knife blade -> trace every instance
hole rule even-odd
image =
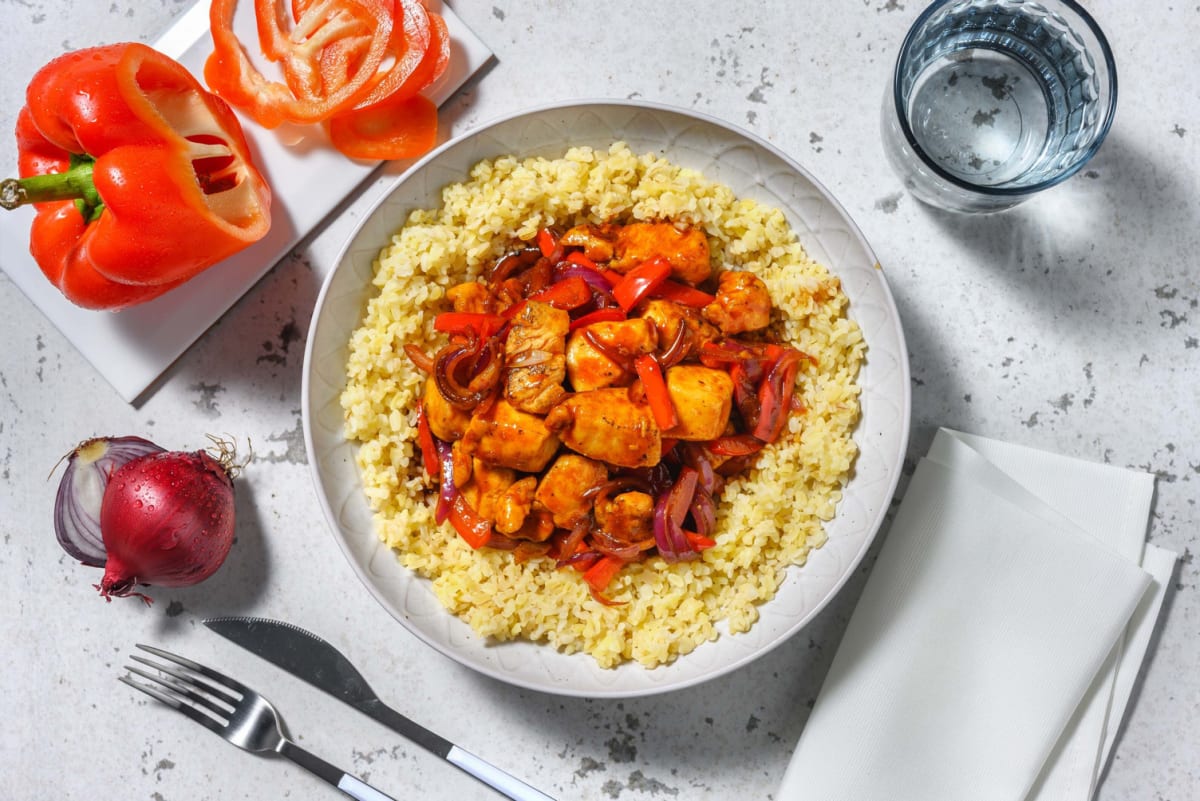
[[[336,648],[315,634],[287,622],[255,617],[216,617],[202,621],[208,628],[227,639],[349,705],[395,731],[414,743],[486,784],[514,801],[554,801],[550,797],[403,715],[383,702],[355,666]]]

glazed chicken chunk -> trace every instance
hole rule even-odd
[[[606,262],[612,259],[614,254],[614,249],[611,226],[581,225],[567,230],[560,240],[560,244],[571,247],[580,247],[588,258],[597,262]]]
[[[720,331],[713,325],[704,319],[699,310],[687,307],[663,299],[650,299],[641,306],[641,318],[651,321],[656,329],[659,341],[664,348],[674,341],[682,326],[687,341],[684,353],[684,359],[697,353],[704,342],[714,341],[720,338]]]
[[[505,394],[509,402],[519,410],[536,414],[544,414],[564,397],[563,381],[566,375],[566,338],[570,321],[567,313],[548,304],[536,301],[528,301],[514,318],[505,343],[506,385]]]
[[[547,465],[557,449],[559,442],[542,417],[519,410],[503,399],[499,399],[485,413],[477,413],[472,417],[461,443],[468,453],[494,465],[530,472],[538,472]]]
[[[473,458],[471,468],[471,480],[460,489],[464,496],[480,516],[493,521],[505,495],[517,480],[516,471],[508,468],[497,467],[480,458]]]
[[[470,421],[470,413],[456,407],[443,397],[437,386],[436,380],[431,376],[426,379],[422,401],[426,418],[434,436],[444,441],[452,442],[460,439],[465,431]]]
[[[610,352],[631,356],[654,351],[658,342],[657,330],[650,321],[640,318],[634,318],[630,320],[595,323],[572,333],[567,343],[566,362],[566,371],[572,388],[577,392],[627,384],[633,380],[629,372],[602,350],[596,347],[593,341]]]
[[[770,323],[771,301],[765,284],[761,279],[749,272],[728,270],[719,274],[717,292],[714,302],[703,308],[704,317],[719,328],[724,334],[730,335],[761,330]]]
[[[608,535],[619,542],[631,544],[645,541],[654,537],[653,524],[655,502],[653,497],[641,491],[628,491],[598,502],[594,510],[597,526]]]
[[[712,268],[707,237],[702,230],[693,228],[680,229],[670,223],[633,223],[619,227],[616,232],[614,243],[615,258],[608,264],[611,269],[623,273],[656,256],[665,258],[671,264],[672,276],[693,285],[700,284],[711,276]]]
[[[482,313],[488,312],[491,302],[489,289],[485,284],[477,282],[467,282],[453,286],[447,290],[446,297],[451,301],[453,310],[457,312]]]
[[[663,432],[664,436],[687,441],[705,441],[715,439],[723,434],[729,420],[734,392],[734,383],[726,371],[695,364],[681,364],[668,368],[665,377],[668,393],[671,397],[678,421],[676,425]]]
[[[620,467],[641,467],[657,465],[661,457],[661,434],[648,405],[632,402],[626,388],[605,388],[574,394],[550,411],[545,420],[547,428],[558,435],[564,445],[585,456]]]
[[[555,525],[567,529],[572,528],[579,519],[587,515],[591,507],[590,501],[584,495],[587,491],[604,483],[608,478],[608,471],[604,464],[577,454],[567,453],[558,457],[546,472],[538,485],[534,499],[536,507],[546,510],[551,514]]]
[[[506,534],[517,533],[524,525],[531,509],[538,480],[533,476],[525,476],[512,483],[500,497],[495,507],[494,518],[496,530]]]

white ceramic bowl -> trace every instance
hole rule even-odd
[[[506,682],[543,692],[586,697],[629,697],[666,691],[708,680],[745,664],[797,633],[836,594],[865,553],[882,522],[898,479],[908,439],[910,394],[907,357],[896,308],[879,265],[856,226],[826,190],[800,166],[767,143],[717,120],[659,105],[619,101],[563,104],[515,114],[455,139],[428,155],[366,216],[345,247],[320,293],[308,340],[304,364],[303,415],[308,456],[316,487],[338,544],[367,588],[396,619],[419,638],[458,662]],[[776,597],[761,608],[761,618],[748,633],[723,636],[668,665],[649,670],[633,662],[603,670],[586,654],[564,655],[544,643],[487,643],[439,605],[427,582],[405,568],[376,537],[354,458],[356,445],[345,440],[339,395],[344,386],[348,344],[371,294],[372,261],[413,209],[438,207],[443,186],[465,180],[476,161],[505,155],[559,157],[569,146],[586,145],[604,149],[620,139],[638,153],[653,151],[731,187],[735,193],[782,209],[809,254],[840,278],[850,301],[849,313],[861,327],[869,350],[862,374],[862,418],[854,436],[861,450],[835,519],[827,525],[828,542],[810,555],[804,568],[792,568]]]

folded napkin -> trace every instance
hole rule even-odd
[[[1144,545],[1153,487],[1152,475],[1082,461],[943,429],[915,472],[784,777],[779,798],[824,801],[1087,801],[1106,761],[1155,620],[1175,555]]]

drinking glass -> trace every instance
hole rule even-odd
[[[1107,40],[1091,16],[1073,0],[937,0],[920,15],[904,40],[897,58],[892,84],[884,97],[882,127],[885,153],[910,192],[921,201],[953,211],[992,212],[1007,209],[1073,175],[1095,154],[1109,130],[1116,108],[1117,88],[1115,64]]]

